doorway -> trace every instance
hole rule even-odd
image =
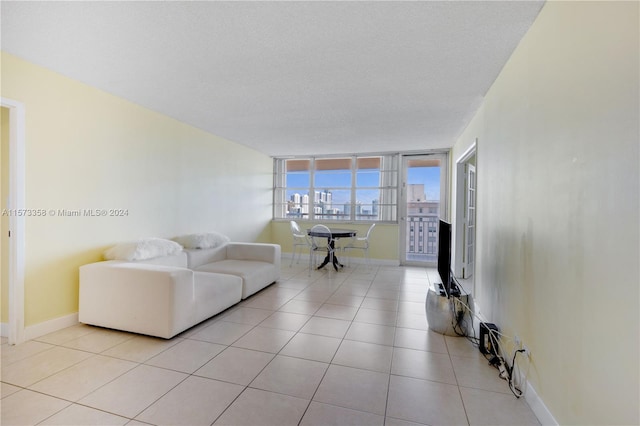
[[[25,209],[24,201],[25,183],[24,175],[25,116],[24,104],[5,98],[0,98],[0,105],[2,113],[2,171],[2,179],[1,189],[3,217],[8,220],[2,222],[2,271],[0,275],[2,279],[2,298],[3,324],[7,325],[2,327],[3,335],[8,334],[8,344],[20,344],[24,339],[24,280],[25,260],[24,254],[25,218],[19,212]],[[8,311],[5,317],[4,310]]]
[[[436,154],[412,155],[403,157],[401,203],[401,231],[400,264],[405,265],[435,267],[437,263],[438,231],[438,219],[447,217],[447,199],[448,153],[438,153]]]

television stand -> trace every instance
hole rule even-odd
[[[458,285],[455,281],[452,281],[451,288],[450,287],[451,296],[455,297],[459,297],[463,294],[462,293],[459,286]],[[446,292],[443,284],[441,283],[437,283],[436,285],[438,289],[438,293],[442,296],[446,296]]]
[[[469,319],[467,309],[465,305],[471,307],[473,303],[471,295],[462,291],[459,285],[453,281],[452,286],[451,297],[447,297],[441,284],[437,289],[429,288],[425,304],[425,308],[429,329],[438,333],[451,336],[460,336],[460,333],[469,334],[471,331],[472,323]],[[463,312],[466,317],[465,327],[454,328],[458,317]],[[454,299],[458,299],[465,304],[456,303]]]

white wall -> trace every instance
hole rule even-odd
[[[532,352],[529,381],[559,424],[639,424],[639,236],[639,2],[548,2],[486,96],[485,103],[454,147],[455,159],[478,137],[477,164],[478,186],[476,299],[485,316],[508,334],[519,334]]]

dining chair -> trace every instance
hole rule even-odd
[[[364,254],[366,263],[369,266],[371,266],[369,257],[370,237],[373,229],[376,225],[376,223],[372,223],[367,232],[365,237],[359,237],[355,236],[348,242],[342,247],[342,251],[351,250],[355,249],[358,250],[362,250]],[[351,257],[349,255],[348,260],[349,265]]]
[[[303,232],[296,221],[291,220],[290,225],[293,241],[293,253],[290,265],[291,268],[296,257],[296,251],[298,256],[298,262],[302,251],[306,248],[310,250],[311,243],[307,234]]]
[[[311,243],[309,261],[309,276],[311,273],[312,268],[316,263],[315,259],[316,253],[321,252],[327,253],[329,257],[329,264],[333,265],[334,253],[335,250],[331,243],[332,239],[331,231],[326,225],[318,224],[312,227],[309,234],[312,234],[316,232],[322,234],[322,236],[317,236],[311,235],[310,240]]]

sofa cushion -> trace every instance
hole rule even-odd
[[[235,275],[241,277],[243,281],[242,300],[247,297],[276,281],[278,277],[274,264],[262,261],[242,260],[227,259],[214,262],[203,265],[195,269],[196,271],[207,272],[211,272]]]
[[[199,233],[180,236],[172,239],[187,249],[205,249],[218,247],[230,241],[228,236],[215,232],[210,232],[206,233]]]
[[[124,260],[129,261],[144,260],[167,256],[175,255],[183,250],[182,246],[174,241],[160,238],[145,238],[134,241],[122,243],[116,245],[107,250],[103,254],[105,260]]]
[[[241,301],[242,295],[242,278],[236,275],[211,273],[207,272],[194,271],[194,285],[196,305],[195,308],[196,322],[199,322],[219,313],[231,306]]]
[[[219,247],[207,249],[184,249],[188,259],[188,267],[195,270],[199,267],[209,263],[224,260],[226,259],[226,245],[224,245]]]

